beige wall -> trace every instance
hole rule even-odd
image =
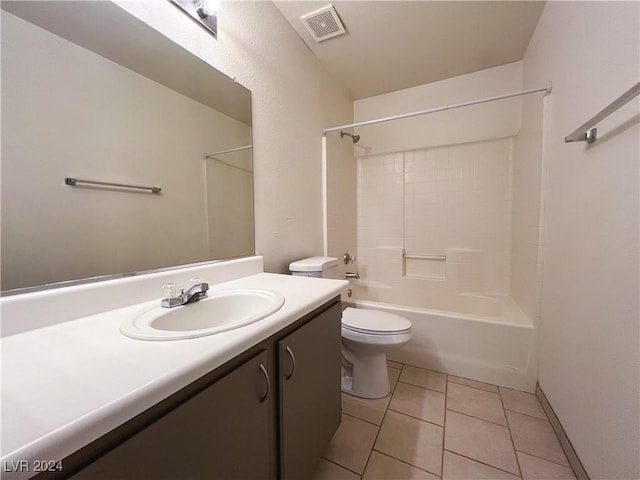
[[[520,130],[521,98],[517,97],[503,100],[389,122],[355,128],[362,137],[354,151],[356,156],[370,155],[479,141],[513,136]],[[520,61],[509,64],[386,94],[354,101],[354,121],[358,122],[470,101],[522,90],[522,67]]]
[[[326,77],[317,60],[271,2],[222,2],[217,41],[168,2],[116,2],[126,9],[228,75],[235,78],[252,91],[255,192],[256,252],[265,256],[265,271],[287,272],[289,261],[322,253],[323,248],[321,135],[325,120],[336,108],[347,115],[351,100],[345,90],[335,85]]]
[[[640,3],[633,2],[548,2],[523,61],[525,88],[552,79],[554,86],[545,120],[543,150],[547,171],[544,218],[544,255],[539,374],[539,383],[563,425],[587,472],[592,479],[636,479],[640,477],[639,358],[640,323],[639,300],[639,105],[638,97],[598,125],[598,141],[590,146],[585,143],[564,143],[564,137],[637,82],[640,69]],[[540,113],[533,108],[524,112],[536,118]]]
[[[342,279],[347,271],[355,271],[357,266],[344,264],[343,259],[344,254],[348,252],[352,255],[356,256],[356,180],[357,164],[353,154],[353,143],[349,137],[340,138],[339,132],[326,134],[327,215],[327,255],[338,258],[338,277]],[[352,100],[346,91],[340,96],[330,95],[331,89],[331,80],[323,76],[323,102],[330,102],[325,109],[324,126],[331,126],[352,123],[353,119],[353,111]]]

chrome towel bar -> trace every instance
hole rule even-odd
[[[103,186],[112,187],[133,189],[140,190],[147,190],[151,193],[157,194],[161,193],[161,188],[156,186],[150,187],[134,185],[114,183],[110,182],[104,182],[88,180],[77,179],[72,177],[65,177],[65,184],[67,185],[74,186],[78,184],[85,184]]]
[[[634,98],[640,94],[640,82],[639,82],[612,102],[593,117],[564,138],[566,143],[573,142],[585,141],[590,144],[596,141],[597,130],[594,126]]]

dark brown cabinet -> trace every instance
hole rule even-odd
[[[299,479],[310,478],[320,457],[340,423],[341,413],[340,373],[341,364],[340,301],[336,298],[135,418],[64,460],[63,478],[88,479]]]
[[[280,383],[280,431],[281,479],[303,479],[310,478],[316,463],[334,434],[341,421],[341,337],[340,322],[331,321],[335,311],[328,310],[278,342]]]
[[[232,479],[269,478],[269,450],[270,434],[267,397],[271,394],[266,374],[267,352],[263,351],[150,425],[91,464],[74,477],[78,479],[91,478],[114,479],[182,479],[209,478]]]

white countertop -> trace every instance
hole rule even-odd
[[[213,285],[210,291],[232,288],[263,288],[279,292],[286,298],[282,308],[267,318],[235,330],[199,338],[168,341],[147,341],[128,338],[118,331],[123,319],[154,303],[159,299],[31,330],[2,338],[0,345],[2,359],[1,454],[3,463],[40,460],[60,460],[142,412],[343,292],[349,286],[347,281],[260,273]],[[33,472],[22,475],[12,474],[12,478],[28,478]]]

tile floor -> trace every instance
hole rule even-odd
[[[313,480],[436,479],[511,479],[534,480],[576,479],[547,418],[536,397],[530,394],[393,362],[388,362],[392,393],[383,399],[366,400],[342,393],[343,420],[317,468]]]

